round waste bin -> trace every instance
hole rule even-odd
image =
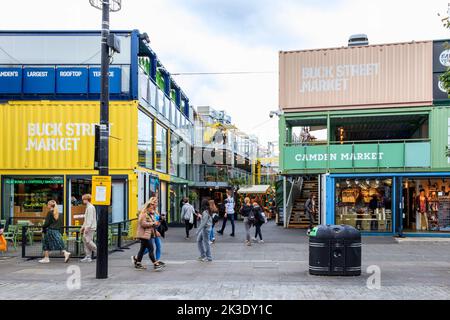
[[[351,226],[341,225],[320,225],[312,230],[309,235],[309,273],[312,275],[335,276],[357,276],[361,275],[361,235],[359,231]]]

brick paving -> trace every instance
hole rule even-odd
[[[228,236],[230,230],[226,230],[224,237],[217,236],[217,242],[213,247],[214,262],[207,264],[195,261],[198,255],[194,240],[184,241],[183,229],[171,228],[164,243],[163,258],[168,264],[165,270],[158,272],[150,271],[135,271],[130,264],[130,256],[139,249],[136,245],[127,250],[110,255],[109,280],[95,280],[95,264],[82,264],[74,259],[67,265],[60,259],[54,259],[50,265],[41,265],[34,261],[25,261],[19,258],[0,259],[0,299],[271,299],[307,299],[450,299],[450,258],[448,241],[420,241],[398,243],[391,237],[373,237],[363,238],[363,271],[374,264],[381,268],[381,289],[369,289],[366,284],[369,274],[365,273],[360,277],[317,277],[308,275],[308,249],[307,238],[303,230],[285,230],[271,223],[263,227],[266,243],[247,247],[243,245],[244,233],[242,224],[238,224],[236,239]],[[68,266],[79,266],[81,273],[81,289],[69,290],[66,284],[68,277],[67,270]]]

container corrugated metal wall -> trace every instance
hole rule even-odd
[[[280,90],[279,101],[281,109],[286,112],[297,111],[380,107],[405,106],[423,106],[432,105],[433,97],[433,45],[431,41],[383,45],[289,52],[280,52]]]
[[[12,102],[0,105],[0,142],[0,170],[21,170],[26,169],[49,170],[93,170],[94,158],[94,125],[99,123],[99,102],[49,102],[43,101],[41,102]],[[137,102],[111,102],[110,109],[111,136],[110,141],[110,169],[131,169],[136,166],[138,153],[137,148]]]
[[[450,107],[437,107],[432,110],[430,117],[430,132],[432,151],[431,149],[432,161],[432,165],[433,169],[441,169],[450,170],[450,159],[445,156],[447,146],[450,146]]]

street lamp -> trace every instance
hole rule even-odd
[[[110,12],[118,12],[121,8],[121,0],[89,0],[90,5],[102,11],[101,48],[101,83],[100,106],[100,119],[98,157],[98,167],[100,176],[109,176],[109,79],[110,47],[115,51],[121,51],[115,39],[110,37],[110,28],[109,24],[110,18]],[[108,276],[108,206],[100,206],[99,211],[97,231],[97,244],[96,279],[106,279]]]

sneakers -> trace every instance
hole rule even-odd
[[[64,263],[68,263],[68,262],[70,258],[71,253],[67,251],[65,251],[64,254]]]
[[[159,264],[163,266],[166,266],[166,263],[162,261],[158,261],[158,265]]]
[[[166,266],[161,264],[161,263],[154,265],[154,270],[159,270],[164,268]]]
[[[50,263],[50,259],[48,258],[44,258],[38,261],[38,262],[42,264],[46,264]]]
[[[146,267],[144,266],[140,263],[136,263],[134,267],[135,267],[136,270],[146,270]]]
[[[235,237],[235,234],[233,233],[229,235],[232,237]]]
[[[218,234],[223,236],[223,231],[219,231],[217,232]]]
[[[257,240],[256,237],[253,237],[251,240],[254,242],[258,241]]]
[[[91,257],[87,256],[79,261],[82,263],[91,263],[92,261]]]
[[[206,258],[204,257],[200,257],[196,259],[201,262],[205,262],[206,260]]]
[[[264,240],[259,240],[259,243],[262,244],[264,243]]]
[[[252,245],[250,241],[246,241],[245,243],[247,246],[251,246]]]

